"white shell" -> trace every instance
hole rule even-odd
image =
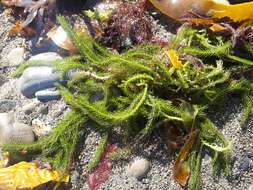
[[[60,26],[58,27],[53,29],[47,33],[47,36],[58,46],[66,50],[67,50],[72,53],[77,53],[78,51],[78,50],[75,46],[71,40],[68,36],[67,32]]]

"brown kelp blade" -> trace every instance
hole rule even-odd
[[[180,151],[180,152],[175,162],[174,171],[174,177],[177,182],[182,186],[184,186],[186,185],[190,175],[190,168],[187,163],[188,162],[185,162],[186,159],[196,140],[198,135],[198,131],[194,130],[189,136],[189,138],[185,144]]]

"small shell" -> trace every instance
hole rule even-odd
[[[53,29],[47,33],[47,36],[58,46],[64,49],[69,51],[69,52],[73,54],[78,53],[78,49],[76,48],[71,40],[68,36],[65,30],[60,26],[58,27]]]

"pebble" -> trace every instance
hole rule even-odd
[[[39,91],[35,93],[35,95],[39,101],[44,102],[46,102],[54,100],[59,100],[61,97],[60,92],[57,90],[41,90],[43,91]]]
[[[31,127],[25,124],[17,122],[14,119],[14,114],[12,113],[0,113],[0,144],[13,143],[30,143],[34,141],[34,135],[32,131]]]
[[[150,161],[147,160],[143,158],[139,158],[137,159],[127,167],[127,171],[128,175],[132,176],[140,180],[141,179],[147,174],[150,169],[151,165]]]
[[[35,101],[37,100],[34,101],[30,103],[25,105],[22,110],[23,110],[25,114],[29,115],[30,114],[35,110],[36,106],[38,106],[39,102],[40,101]]]
[[[31,61],[45,61],[43,62],[49,61],[53,61],[57,60],[62,59],[62,57],[56,53],[54,52],[48,52],[44,53],[41,53],[33,56],[28,60]]]
[[[16,102],[12,100],[6,99],[2,100],[0,100],[0,113],[8,112],[12,110],[16,107]]]
[[[12,49],[7,56],[8,63],[9,65],[7,66],[17,66],[21,64],[23,61],[24,63],[24,58],[23,58],[25,51],[25,49],[23,48],[19,48],[21,47],[13,49]]]
[[[41,137],[47,135],[52,129],[52,127],[48,125],[47,125],[42,121],[38,119],[34,119],[33,121],[32,119],[32,129],[36,136]]]
[[[34,98],[37,91],[44,90],[44,89],[51,88],[55,86],[55,83],[59,81],[59,74],[55,73],[53,68],[51,66],[47,66],[43,65],[45,66],[32,66],[26,69],[23,73],[19,80],[19,87],[22,94],[28,98]],[[33,56],[28,60],[31,61],[41,61],[45,64],[47,64],[47,62],[58,60],[63,58],[55,52],[47,52],[45,53],[38,54],[34,56]]]
[[[240,171],[246,172],[244,171],[246,171],[250,168],[251,162],[251,160],[247,157],[245,157],[241,162],[241,163],[239,167]]]
[[[44,105],[42,106],[38,109],[38,113],[45,115],[47,115],[49,110],[48,105]]]
[[[39,67],[31,67],[26,69],[23,74],[19,80],[19,85],[21,93],[28,98],[32,98],[35,97],[35,93],[38,91],[54,87],[56,82],[59,81],[60,76],[58,75],[60,74],[55,73],[52,67],[46,66],[41,66]]]

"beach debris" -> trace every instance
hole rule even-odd
[[[185,13],[189,11],[193,11],[199,14],[209,16],[216,18],[222,18],[227,17],[231,19],[236,22],[241,21],[249,20],[252,21],[253,19],[252,6],[253,8],[253,2],[249,2],[232,5],[231,6],[227,0],[204,0],[200,1],[192,0],[149,0],[154,6],[155,7],[164,14],[174,19],[179,20]],[[238,14],[233,14],[236,12]]]
[[[55,182],[68,183],[69,181],[69,176],[63,176],[57,171],[46,169],[40,169],[38,165],[36,163],[28,162],[20,162],[20,163],[10,166],[6,168],[1,168],[0,171],[0,188],[3,189],[7,190],[22,189],[32,189],[49,182]]]
[[[55,44],[61,48],[62,48],[69,51],[71,55],[72,54],[77,54],[79,52],[77,48],[75,46],[71,40],[68,36],[68,35],[61,26],[51,29],[47,34],[47,35]]]

